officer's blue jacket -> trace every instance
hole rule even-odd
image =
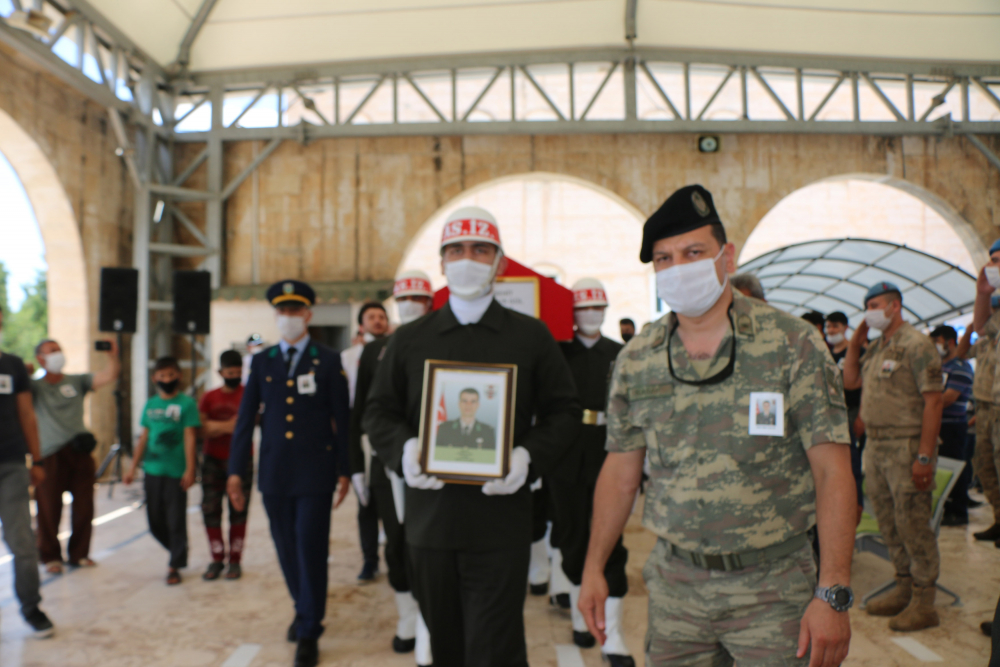
[[[253,357],[230,446],[229,475],[244,473],[252,455],[252,436],[259,409],[263,403],[258,480],[261,494],[298,495],[333,493],[339,476],[350,476],[348,458],[349,393],[339,354],[324,346],[310,341],[292,376],[288,377],[285,361],[278,345],[269,347]],[[315,393],[299,393],[299,376],[312,374],[314,381]]]

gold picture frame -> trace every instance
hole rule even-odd
[[[450,483],[477,484],[504,478],[509,473],[513,436],[516,395],[517,365],[432,360],[425,360],[419,438],[421,444],[420,463],[424,472]]]

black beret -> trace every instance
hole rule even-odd
[[[266,298],[274,307],[289,302],[296,302],[307,306],[311,306],[315,304],[315,291],[306,283],[301,281],[289,279],[277,282],[270,286],[266,294]]]
[[[640,261],[646,263],[652,261],[653,244],[658,240],[686,233],[704,226],[716,223],[721,224],[710,192],[700,185],[690,185],[675,191],[644,224]]]

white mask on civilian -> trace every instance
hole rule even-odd
[[[728,275],[720,284],[714,264],[723,253],[723,249],[713,258],[674,266],[656,273],[657,294],[670,308],[673,312],[690,317],[699,317],[712,308],[721,296],[728,280]]]
[[[944,345],[940,343],[935,344],[937,350],[939,354],[942,358],[947,357],[948,351]]]
[[[426,312],[426,307],[424,303],[414,300],[397,301],[397,308],[402,324],[407,324],[423,316]]]
[[[44,368],[48,373],[57,374],[61,373],[65,365],[65,357],[63,352],[59,351],[44,355]]]
[[[837,345],[841,343],[846,339],[843,333],[839,333],[837,334],[830,334],[826,336],[826,340],[828,344],[833,345]]]
[[[278,315],[276,320],[277,328],[283,339],[287,341],[291,341],[299,339],[306,331],[305,317],[297,316]]]
[[[471,301],[489,294],[492,289],[496,271],[502,254],[498,251],[493,264],[487,264],[470,259],[461,259],[444,263],[444,272],[447,280],[450,293],[463,300]]]
[[[580,334],[587,337],[592,337],[598,335],[605,318],[605,309],[595,310],[582,308],[574,311],[574,317],[575,323]]]

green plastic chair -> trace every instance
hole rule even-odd
[[[932,493],[932,516],[930,524],[935,536],[939,535],[940,528],[944,513],[945,500],[957,482],[966,464],[962,461],[945,457],[938,457],[935,478],[935,487]],[[868,498],[865,496],[862,517],[856,531],[855,551],[872,553],[885,560],[890,561],[888,549],[879,531],[878,524]],[[896,587],[895,578],[877,587],[862,597],[862,609],[869,600]],[[952,606],[963,606],[960,597],[955,593],[937,582],[936,588],[954,599]]]

